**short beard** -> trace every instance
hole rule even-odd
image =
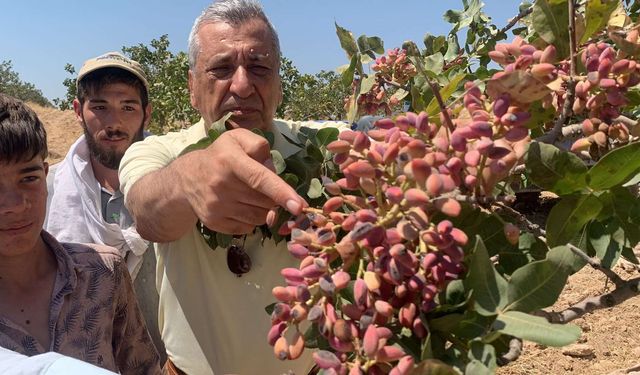
[[[117,170],[124,155],[124,152],[119,152],[115,150],[107,149],[100,147],[94,137],[89,133],[85,122],[83,119],[82,123],[84,134],[89,150],[91,156],[101,164],[108,169]],[[136,142],[144,139],[144,118],[143,122],[131,141],[130,145]],[[118,131],[111,131],[107,130],[107,136],[121,136],[125,133]]]

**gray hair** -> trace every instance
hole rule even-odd
[[[218,0],[208,6],[195,21],[189,36],[188,45],[188,51],[189,65],[191,69],[195,68],[197,57],[200,51],[199,39],[197,34],[201,26],[206,23],[223,22],[236,27],[254,19],[262,20],[267,26],[270,32],[272,41],[276,49],[277,64],[279,64],[281,55],[278,35],[275,29],[265,14],[260,4],[254,0]]]

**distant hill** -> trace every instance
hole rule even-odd
[[[38,104],[30,102],[29,107],[33,109],[44,124],[47,134],[49,153],[49,163],[53,164],[62,160],[73,142],[83,133],[81,127],[76,118],[75,113],[71,110],[61,110],[51,107],[44,107]]]

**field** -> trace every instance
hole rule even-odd
[[[505,375],[528,374],[622,374],[634,373],[640,374],[640,367],[634,369],[640,362],[640,299],[635,297],[618,306],[597,311],[575,321],[582,328],[583,333],[577,344],[563,348],[545,348],[529,343],[525,344],[523,353],[519,360],[505,367],[499,369],[498,374]],[[81,135],[82,131],[72,111],[63,111],[31,105],[45,125],[48,135],[50,156],[48,161],[52,164],[63,159],[69,146]],[[576,303],[589,296],[597,295],[611,288],[611,284],[606,283],[604,275],[585,266],[583,270],[571,277],[560,299],[553,309],[559,310]],[[618,265],[615,270],[626,279],[638,277],[640,272],[636,268],[627,264],[622,266]]]

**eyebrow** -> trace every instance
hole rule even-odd
[[[137,99],[123,99],[125,100],[120,100],[120,103],[133,104],[141,104],[141,101]],[[91,103],[100,104],[108,103],[108,101],[103,99],[89,99],[90,104]]]
[[[41,165],[37,165],[33,166],[29,166],[21,169],[19,171],[20,174],[24,174],[33,172],[38,171],[43,171],[44,169],[45,168]]]

